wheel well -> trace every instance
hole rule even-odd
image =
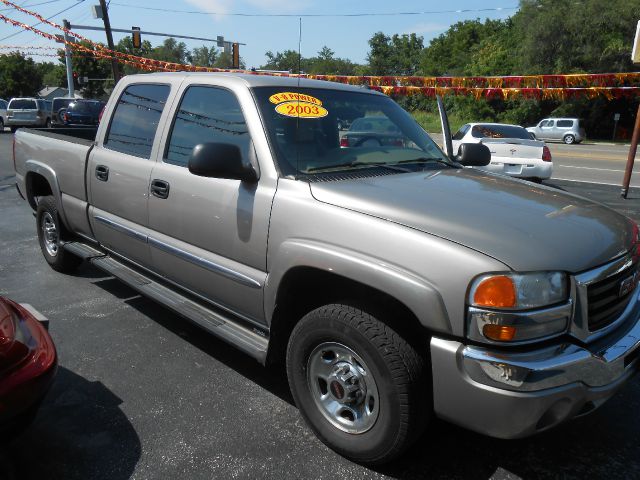
[[[360,307],[387,323],[420,351],[427,351],[429,333],[421,324],[413,312],[400,301],[384,292],[348,278],[311,267],[298,267],[287,272],[279,285],[275,309],[271,323],[269,349],[266,363],[281,363],[285,358],[288,341],[293,329],[300,319],[309,312],[323,305],[339,302],[347,303]]]
[[[28,173],[26,179],[26,195],[29,203],[33,210],[37,210],[37,197],[45,196],[53,194],[50,184],[44,176],[36,173]]]

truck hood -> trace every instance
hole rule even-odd
[[[319,201],[383,219],[464,245],[497,259],[517,271],[560,270],[576,273],[605,263],[629,250],[632,242],[632,225],[630,220],[605,206],[587,199],[555,189],[467,168],[391,175],[372,178],[310,183],[311,193]]]

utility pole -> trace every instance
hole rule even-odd
[[[105,0],[100,0],[99,2],[102,10],[105,29],[107,39],[107,43],[110,50],[114,51],[114,46],[111,28],[108,12]],[[120,78],[119,66],[118,62],[116,58],[112,58],[111,60],[114,79],[114,83],[118,82]]]
[[[65,56],[66,72],[68,87],[68,97],[73,99],[75,94],[74,89],[73,75],[72,68],[72,63],[71,50],[68,43],[65,43]],[[67,20],[63,20],[63,25],[66,30],[70,30],[70,22]],[[65,30],[64,34],[64,38],[65,42],[71,42],[71,38]]]

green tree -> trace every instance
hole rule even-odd
[[[72,70],[77,77],[87,77],[90,81],[84,85],[76,85],[76,89],[86,98],[106,98],[110,92],[114,83],[111,62],[110,60],[98,58],[90,53],[78,50],[78,54],[73,56]],[[83,46],[91,50],[97,50],[90,42],[80,42]],[[59,54],[61,63],[64,63],[64,52],[60,49]]]
[[[42,78],[42,82],[43,86],[56,87],[62,87],[66,88],[67,84],[66,79],[66,70],[64,65],[51,62],[44,62],[38,63],[36,65]]]
[[[14,52],[4,55],[0,55],[0,97],[5,98],[9,98],[21,96],[35,96],[42,86],[42,72],[33,60],[18,52]]]
[[[509,37],[512,29],[511,23],[498,20],[488,20],[483,23],[479,20],[468,20],[455,23],[447,31],[431,41],[430,45],[421,53],[420,72],[425,75],[450,75],[455,76],[488,74],[493,75],[511,73],[512,66],[511,59],[513,52],[509,51],[508,46],[512,44]]]
[[[296,51],[292,50],[284,50],[286,51],[274,53],[268,50],[265,54],[267,61],[260,69],[272,70],[287,71],[294,73],[299,73],[299,64],[301,67],[302,71],[306,71],[307,63]]]
[[[175,63],[186,64],[191,62],[191,55],[184,42],[178,42],[173,38],[166,38],[162,45],[161,45],[152,49],[149,55],[152,58],[158,60]]]
[[[227,69],[233,68],[233,60],[232,55],[228,53],[223,52],[218,55],[216,60],[211,66],[216,68]],[[240,56],[239,63],[239,68],[242,69],[246,68],[244,60]]]
[[[219,50],[214,47],[208,47],[203,45],[202,47],[195,47],[191,53],[192,64],[198,66],[209,67],[213,67],[218,59],[220,55]]]
[[[335,57],[335,52],[325,45],[318,53],[317,56],[306,60],[307,67],[310,74],[341,75],[355,75],[357,65],[347,59]]]
[[[115,50],[132,55],[149,58],[153,48],[151,43],[147,40],[143,40],[141,44],[141,48],[137,49],[133,47],[131,36],[126,36],[121,39],[115,47]],[[146,72],[146,70],[139,69],[129,64],[121,63],[120,68],[124,75],[127,75]]]
[[[399,35],[395,34],[390,37],[381,32],[377,32],[369,41],[370,50],[367,57],[370,71],[372,75],[414,75],[418,70],[423,47],[423,38],[414,33]]]
[[[629,71],[633,69],[630,59],[630,53],[640,10],[640,0],[584,0],[577,4],[572,0],[521,0],[520,10],[514,15],[513,19],[520,45],[518,56],[520,60],[519,69],[521,73],[542,74],[584,72],[591,73]]]

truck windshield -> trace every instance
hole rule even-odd
[[[370,92],[358,92],[317,88],[257,87],[254,91],[263,118],[266,124],[267,132],[281,171],[286,175],[312,175],[330,172],[386,166],[402,172],[425,168],[425,164],[441,165],[449,163],[447,157],[411,116],[388,97]]]

